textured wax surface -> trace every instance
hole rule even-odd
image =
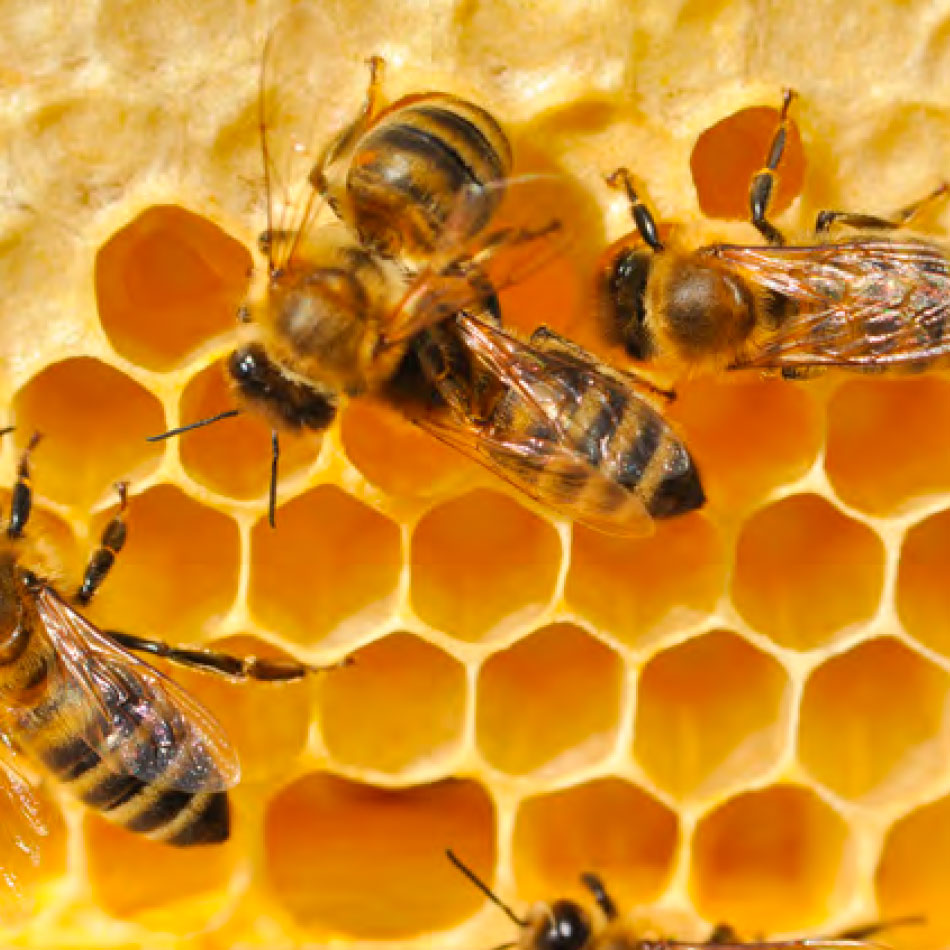
[[[616,540],[553,520],[379,405],[354,403],[325,438],[284,439],[277,532],[265,525],[269,430],[249,416],[158,446],[144,436],[231,405],[221,371],[264,217],[255,112],[262,41],[283,3],[138,1],[0,3],[0,276],[0,402],[19,431],[0,445],[3,470],[12,483],[16,448],[37,428],[47,436],[34,456],[38,510],[32,524],[72,580],[113,505],[112,481],[131,477],[130,543],[90,614],[99,623],[169,640],[283,652],[320,663],[354,651],[358,664],[312,685],[244,686],[180,675],[226,724],[245,762],[232,842],[203,852],[171,851],[114,828],[48,789],[50,830],[35,879],[24,882],[41,909],[14,944],[33,947],[281,947],[330,939],[479,950],[511,937],[510,925],[443,858],[449,845],[513,903],[581,892],[578,873],[600,871],[624,908],[682,937],[698,937],[723,918],[745,933],[820,932],[886,915],[925,912],[929,924],[886,935],[900,946],[938,946],[950,939],[950,717],[950,595],[950,381],[937,375],[896,381],[841,376],[795,385],[749,377],[684,382],[672,413],[699,461],[711,502],[703,512],[665,525],[648,541]],[[950,171],[950,13],[941,2],[725,2],[334,0],[326,8],[327,95],[314,110],[329,132],[359,105],[368,54],[386,57],[385,97],[431,88],[467,95],[492,109],[511,132],[520,166],[566,173],[575,199],[565,213],[579,238],[572,263],[508,294],[513,322],[527,328],[544,320],[596,344],[589,289],[597,255],[630,228],[626,204],[601,178],[624,163],[645,183],[658,217],[715,234],[720,224],[700,224],[690,154],[703,131],[745,107],[775,106],[790,85],[807,162],[802,193],[778,222],[793,233],[824,207],[886,213],[927,193]],[[700,187],[746,189],[718,171]],[[721,233],[751,239],[751,228],[728,223]]]

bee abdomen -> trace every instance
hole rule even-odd
[[[421,98],[389,112],[358,143],[347,177],[347,188],[352,201],[356,227],[363,239],[390,252],[430,252],[437,248],[439,237],[463,189],[486,185],[507,176],[511,162],[510,146],[504,133],[489,113],[472,104],[450,96],[432,96]],[[469,222],[469,235],[483,228],[502,197],[500,191],[490,194]]]

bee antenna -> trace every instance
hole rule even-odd
[[[2,428],[0,428],[0,437],[11,433],[15,431],[15,426],[10,425]]]
[[[452,864],[466,877],[487,897],[497,906],[519,927],[523,928],[528,925],[528,921],[520,917],[491,890],[488,885],[479,878],[472,869],[465,865],[451,849],[446,849],[445,853]],[[509,947],[515,944],[506,944],[501,947]]]
[[[207,426],[220,421],[238,416],[242,411],[239,409],[230,409],[217,414],[180,427],[174,428],[157,435],[147,437],[145,441],[152,442],[156,442],[164,440],[168,438],[180,435],[189,431]]]
[[[277,483],[278,479],[279,453],[279,441],[277,429],[272,430],[272,447],[268,510],[268,520],[271,528],[276,528]]]

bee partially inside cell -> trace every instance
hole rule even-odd
[[[545,507],[605,531],[626,534],[648,533],[654,520],[684,513],[702,505],[705,498],[691,455],[662,415],[662,402],[668,395],[631,375],[614,372],[579,347],[542,327],[527,342],[503,329],[498,294],[564,253],[569,236],[560,215],[554,175],[514,175],[511,145],[499,122],[484,108],[451,94],[425,91],[382,105],[382,58],[368,59],[369,88],[359,113],[328,141],[315,134],[306,103],[318,101],[328,64],[312,56],[305,36],[318,35],[324,21],[313,7],[301,7],[279,23],[268,39],[261,72],[260,123],[267,220],[259,245],[266,262],[260,287],[242,310],[250,341],[233,352],[226,366],[239,402],[266,415],[274,427],[270,511],[274,522],[279,430],[322,431],[333,422],[342,399],[371,395],[391,403],[428,432],[477,461]],[[163,435],[177,434],[237,413],[234,409]]]
[[[663,238],[631,172],[622,167],[608,176],[608,183],[626,193],[640,244],[623,239],[606,251],[600,276],[601,313],[608,333],[635,359],[681,371],[755,369],[800,379],[831,368],[863,372],[916,372],[939,365],[950,352],[950,255],[945,245],[913,233],[912,226],[931,203],[946,196],[947,184],[940,184],[931,194],[889,216],[826,210],[818,213],[812,233],[789,240],[771,220],[770,211],[789,134],[793,92],[787,91],[763,165],[751,178],[748,195],[750,221],[765,239],[762,245],[712,244],[692,247],[673,233]]]
[[[743,939],[731,925],[724,923],[717,924],[705,940],[679,940],[656,932],[651,934],[632,921],[625,919],[602,879],[593,872],[581,873],[579,880],[591,895],[592,907],[567,898],[536,902],[523,914],[517,913],[449,849],[446,853],[450,862],[493,903],[498,906],[518,929],[517,937],[502,947],[523,950],[715,950],[864,950],[881,950],[881,945],[873,940],[880,933],[904,926],[923,924],[924,918],[915,915],[854,926],[829,937],[809,937],[783,940]]]

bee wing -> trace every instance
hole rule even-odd
[[[403,297],[386,321],[385,339],[389,344],[404,341],[419,331],[467,309],[480,310],[485,304],[486,292],[500,292],[523,281],[568,252],[573,237],[563,218],[566,182],[561,176],[537,173],[511,177],[463,189],[444,223],[439,244],[423,269],[413,276]]]
[[[195,700],[164,675],[114,642],[78,613],[47,585],[37,591],[37,610],[59,660],[65,688],[82,697],[86,721],[81,728],[83,737],[99,756],[120,771],[146,782],[193,793],[218,791],[236,784],[241,771],[235,753],[219,723]]]
[[[269,33],[262,57],[259,94],[259,121],[267,207],[267,228],[270,235],[269,262],[273,268],[285,266],[299,243],[311,229],[323,203],[308,179],[326,144],[353,119],[358,110],[361,86],[365,86],[367,72],[360,56],[341,41],[338,19],[335,23],[332,3],[300,4],[282,17]]]
[[[458,320],[463,339],[503,392],[502,398],[511,399],[523,422],[515,435],[500,431],[491,424],[475,418],[459,400],[448,380],[431,380],[450,406],[449,413],[430,413],[413,420],[432,435],[476,461],[541,504],[594,529],[615,534],[642,536],[652,533],[653,522],[641,500],[576,447],[578,439],[565,422],[567,407],[578,402],[578,378],[583,374],[585,398],[596,392],[599,413],[603,413],[606,430],[612,432],[622,423],[621,401],[615,398],[620,387],[590,364],[542,351],[472,317],[461,315]],[[625,397],[639,399],[632,391],[624,392]]]
[[[50,833],[43,816],[43,809],[29,781],[20,773],[13,751],[5,734],[0,740],[0,845],[2,856],[0,863],[0,921],[6,922],[29,915],[30,907],[19,883],[39,864],[41,854],[41,839]]]
[[[878,240],[864,238],[837,243],[776,247],[717,245],[706,252],[733,266],[759,286],[788,298],[799,307],[779,328],[766,334],[740,365],[769,369],[796,366],[887,366],[931,360],[950,353],[950,262],[940,246],[923,242]]]

